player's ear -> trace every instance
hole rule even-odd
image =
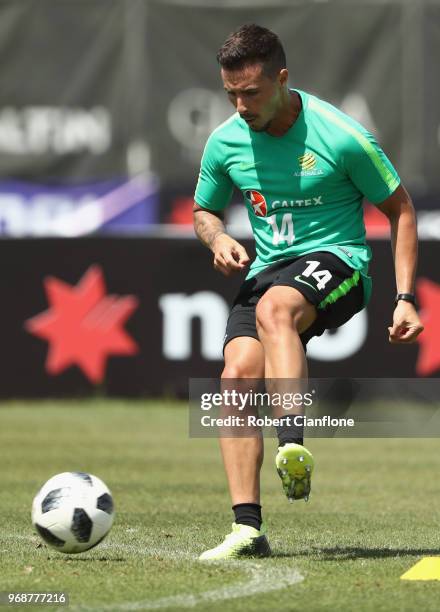
[[[283,68],[279,73],[278,77],[278,81],[281,86],[285,86],[287,84],[288,80],[288,70],[287,68]]]

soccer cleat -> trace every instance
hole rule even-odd
[[[211,560],[234,559],[245,557],[265,557],[270,556],[271,552],[269,544],[265,534],[265,528],[263,523],[259,531],[251,526],[234,523],[232,525],[232,532],[225,537],[224,541],[215,548],[205,551],[199,556],[199,560]]]
[[[276,467],[281,480],[284,491],[287,497],[290,502],[300,499],[308,501],[311,489],[311,477],[314,466],[314,460],[312,455],[304,446],[294,443],[288,443],[279,448],[276,458]]]

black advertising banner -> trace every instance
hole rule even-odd
[[[130,239],[88,238],[75,240],[29,240],[0,242],[2,298],[0,313],[0,347],[1,397],[56,397],[100,394],[122,396],[186,395],[189,378],[218,377],[222,367],[222,344],[229,305],[240,283],[241,278],[226,279],[212,270],[210,254],[195,239]],[[374,281],[373,297],[367,311],[360,313],[343,327],[310,342],[308,348],[311,376],[317,378],[340,377],[436,377],[440,370],[440,328],[438,322],[440,303],[440,276],[437,269],[437,242],[421,242],[417,293],[426,330],[414,345],[398,346],[388,344],[387,331],[393,313],[394,275],[389,242],[373,242],[374,259],[371,270]]]

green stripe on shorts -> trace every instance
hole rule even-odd
[[[320,302],[317,309],[324,309],[327,305],[335,303],[339,299],[346,295],[352,288],[358,285],[360,278],[360,273],[357,269],[350,278],[346,279],[337,287],[327,295],[325,299]]]

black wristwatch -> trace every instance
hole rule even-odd
[[[401,300],[406,301],[412,303],[417,308],[417,304],[416,299],[414,294],[410,293],[401,293],[396,295],[395,301],[395,305],[397,305],[398,301]]]

